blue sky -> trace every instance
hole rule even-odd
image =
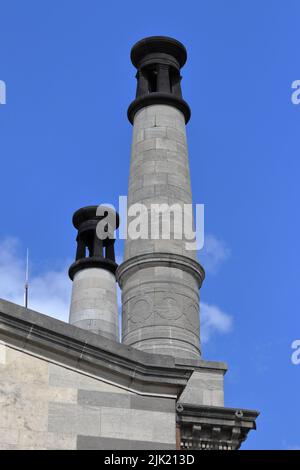
[[[126,117],[127,108],[135,93],[135,71],[129,60],[130,47],[138,40],[148,35],[169,35],[182,41],[188,49],[188,61],[183,70],[183,93],[192,110],[192,118],[187,127],[194,203],[205,203],[206,252],[200,258],[207,269],[207,275],[202,291],[205,331],[204,355],[206,359],[228,361],[229,367],[225,384],[226,406],[260,409],[257,432],[251,432],[244,449],[300,448],[299,414],[300,367],[291,364],[291,342],[300,338],[299,306],[300,302],[299,227],[299,168],[300,105],[291,104],[291,83],[300,78],[299,33],[300,2],[296,0],[256,0],[156,1],[121,1],[103,2],[92,0],[0,1],[1,30],[0,80],[6,81],[8,104],[0,106],[1,185],[0,266],[0,296],[21,302],[25,249],[30,249],[32,286],[36,308],[63,318],[69,299],[67,268],[75,253],[74,230],[71,223],[72,213],[81,206],[108,202],[117,205],[119,195],[127,195],[131,134],[131,127]],[[122,245],[118,244],[118,252],[121,257]]]

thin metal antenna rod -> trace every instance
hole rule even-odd
[[[25,283],[24,300],[25,308],[28,308],[28,298],[29,280],[29,251],[27,248],[26,259],[26,266]]]

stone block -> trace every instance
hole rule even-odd
[[[18,397],[12,401],[9,399],[7,403],[1,403],[1,426],[18,430],[26,429],[29,431],[36,431],[43,432],[47,430],[47,422],[48,406],[47,402],[23,400]]]
[[[153,127],[151,128],[145,129],[144,133],[145,139],[145,140],[149,139],[158,138],[166,138],[167,136],[167,128],[165,127]]]
[[[49,403],[48,432],[54,432],[71,433],[89,435],[100,435],[100,414],[99,410],[85,406],[56,403]]]
[[[155,185],[160,184],[160,185],[163,184],[163,185],[167,183],[167,175],[165,174],[159,174],[155,173],[150,175],[144,176],[143,181],[143,186],[144,188],[148,186],[154,187]],[[151,195],[154,195],[154,191],[153,191]]]
[[[131,394],[119,393],[114,393],[93,391],[79,390],[78,395],[78,403],[83,406],[102,407],[125,408],[130,408],[131,398]]]
[[[133,152],[136,154],[138,154],[144,152],[148,150],[155,149],[156,147],[156,139],[153,138],[153,139],[144,140],[140,142],[137,142],[134,146]],[[176,148],[175,149],[176,151]]]
[[[174,443],[175,425],[175,414],[169,413],[153,412],[155,411],[149,412],[142,410],[135,410],[107,408],[101,408],[101,437],[107,437],[120,439],[124,439],[148,441],[159,441],[163,440],[165,442]]]
[[[60,366],[55,364],[49,364],[49,385],[55,387],[69,388],[73,389],[94,390],[111,390],[111,385],[96,379],[80,373]]]
[[[37,358],[29,354],[17,350],[7,346],[6,349],[6,366],[1,371],[1,381],[7,383],[11,382],[16,383],[43,384],[47,384],[48,376],[48,363]]]
[[[170,151],[163,149],[153,149],[141,153],[135,156],[135,160],[140,161],[139,159],[142,158],[142,164],[149,161],[155,162],[156,161],[162,161],[167,160],[168,152]]]
[[[138,129],[134,128],[134,141],[137,142],[143,141],[145,138],[145,133],[144,129]]]
[[[48,432],[47,435],[46,440],[46,444],[47,450],[75,450],[77,446],[77,435],[72,433],[70,434],[58,432],[59,433],[54,433]]]
[[[181,129],[175,128],[167,128],[167,138],[174,141],[181,143],[182,145],[186,145],[186,138],[185,134]]]
[[[178,145],[175,141],[165,138],[156,138],[155,141],[155,148],[157,149],[161,149],[173,151],[176,151],[178,147],[176,146]]]
[[[8,428],[0,427],[0,444],[5,447],[3,447],[4,449],[9,445],[17,445],[18,441],[19,433],[17,429]],[[0,412],[1,414],[1,409]]]
[[[159,397],[144,396],[138,395],[130,395],[130,407],[133,409],[137,409],[151,411],[158,411],[166,413],[175,413],[175,401],[171,399]]]

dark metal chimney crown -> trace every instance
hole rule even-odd
[[[136,112],[143,107],[155,104],[164,104],[171,105],[178,108],[184,114],[186,123],[189,121],[191,113],[188,104],[183,100],[181,90],[181,79],[180,70],[186,62],[187,56],[185,47],[178,41],[172,38],[161,36],[153,36],[138,41],[133,47],[131,51],[131,60],[133,64],[137,69],[137,85],[136,98],[130,105],[128,109],[128,120],[133,123]]]
[[[97,267],[108,270],[115,273],[117,266],[115,259],[114,245],[115,240],[113,231],[119,227],[119,215],[111,207],[101,206],[102,210],[103,216],[97,215],[98,206],[86,206],[76,211],[73,216],[73,225],[78,231],[76,240],[77,244],[76,259],[69,269],[69,275],[72,280],[76,272],[82,269],[93,267]],[[110,225],[109,222],[104,226],[104,232],[109,233],[109,237],[100,240],[97,234],[97,224],[106,217],[115,222]]]

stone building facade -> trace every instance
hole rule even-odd
[[[187,240],[176,236],[182,227],[173,222],[170,238],[126,239],[124,261],[119,267],[114,260],[114,238],[101,236],[105,233],[113,234],[119,222],[117,213],[106,207],[89,206],[80,209],[73,215],[73,223],[78,232],[76,258],[69,271],[73,284],[69,324],[6,301],[0,300],[0,449],[228,449],[238,449],[251,429],[255,429],[256,411],[224,407],[224,375],[228,367],[223,363],[203,360],[200,347],[199,290],[204,279],[204,271],[198,262],[196,251],[186,249]],[[185,204],[192,202],[185,126],[190,117],[190,108],[182,98],[180,70],[186,61],[186,51],[183,45],[174,39],[163,37],[151,37],[138,42],[132,49],[131,59],[137,70],[137,95],[128,110],[128,117],[133,126],[133,138],[129,181],[128,208],[137,203],[143,204],[148,215],[154,205],[173,207],[174,220]],[[116,281],[122,290],[122,342],[119,341]]]

